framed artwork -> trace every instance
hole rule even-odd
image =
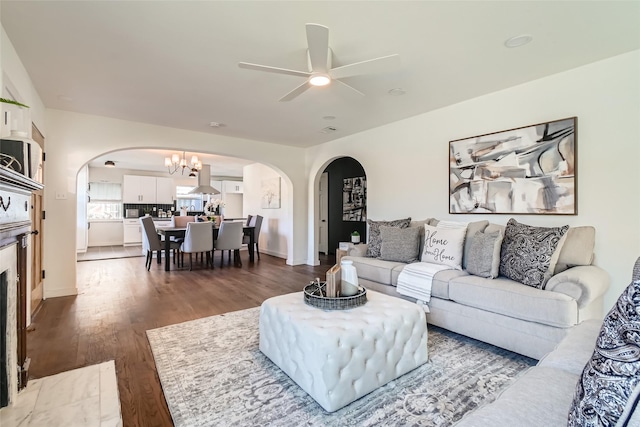
[[[279,209],[281,206],[281,178],[279,177],[274,178],[262,180],[261,187],[261,207],[264,209]]]
[[[485,214],[540,214],[577,215],[576,190],[576,164],[577,116],[565,119],[451,141],[449,145],[449,213],[454,214],[472,213]]]
[[[343,179],[343,221],[349,221],[362,222],[366,221],[366,177],[357,177],[353,178],[347,178]]]

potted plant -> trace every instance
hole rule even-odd
[[[360,242],[360,235],[358,231],[353,231],[351,234],[351,242],[355,244],[359,244]]]

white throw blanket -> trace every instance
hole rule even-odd
[[[409,264],[402,270],[398,277],[397,288],[397,292],[403,295],[415,298],[420,301],[429,302],[431,296],[432,282],[434,275],[438,272],[443,270],[452,269],[452,267],[444,265],[422,262],[418,262]]]

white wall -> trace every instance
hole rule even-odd
[[[2,85],[8,85],[17,90],[19,101],[24,103],[30,107],[31,119],[36,125],[43,135],[46,135],[45,114],[45,108],[26,71],[3,27],[0,38],[0,69],[2,72]]]
[[[486,219],[504,225],[510,215],[448,215],[448,141],[573,116],[578,116],[577,152],[578,216],[515,216],[518,221],[534,225],[592,225],[596,227],[596,264],[610,273],[612,285],[605,298],[605,310],[609,309],[622,290],[629,284],[633,263],[640,254],[640,169],[635,166],[640,153],[640,50],[464,102],[309,149],[307,155],[310,166],[309,190],[312,195],[314,182],[330,159],[340,156],[353,156],[365,167],[368,183],[368,216],[373,220],[392,219],[409,216],[416,219],[434,217],[463,221]],[[318,201],[311,195],[309,204],[310,224],[314,224]],[[317,245],[310,230],[309,260],[317,253]]]
[[[88,184],[89,174],[87,165],[79,171],[77,178],[77,196],[76,201],[77,205],[76,230],[76,249],[78,253],[82,253],[86,252],[88,245],[88,221],[87,216]]]
[[[253,164],[243,168],[244,193],[243,198],[243,216],[252,215],[262,215],[263,219],[259,241],[260,252],[285,258],[288,252],[287,246],[291,229],[288,219],[291,215],[290,206],[285,202],[291,198],[289,188],[281,178],[281,209],[262,209],[261,204],[261,189],[263,180],[281,177],[279,173],[268,167],[260,164]]]

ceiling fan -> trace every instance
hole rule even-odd
[[[329,28],[320,24],[307,23],[306,30],[308,47],[307,54],[309,71],[300,71],[243,62],[238,63],[240,68],[297,76],[307,78],[305,82],[282,97],[278,101],[289,101],[295,98],[313,86],[325,86],[335,81],[364,96],[362,92],[345,83],[341,79],[358,75],[376,73],[394,70],[400,66],[400,58],[398,54],[386,56],[333,68],[331,58],[332,54],[328,44],[329,34]]]

